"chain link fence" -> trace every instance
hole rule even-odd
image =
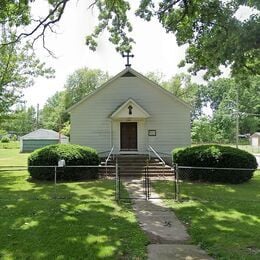
[[[97,165],[79,165],[75,166],[67,166],[63,167],[55,166],[0,166],[0,181],[1,187],[0,200],[10,201],[23,200],[39,200],[66,199],[81,198],[82,200],[95,199],[87,196],[92,193],[87,191],[92,189],[95,184],[100,191],[100,194],[95,195],[105,195],[105,188],[108,188],[108,199],[116,199],[116,190],[115,185],[116,181],[116,166],[112,165],[103,166]],[[49,174],[49,180],[40,180],[32,178],[28,172],[31,168],[35,171],[40,169]],[[76,180],[63,180],[59,177],[64,176],[64,171],[72,171],[76,172],[80,170],[81,172],[80,177]],[[89,175],[91,171],[97,172],[97,179],[90,179]],[[101,194],[101,190],[103,190],[103,194]]]

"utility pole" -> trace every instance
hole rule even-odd
[[[36,113],[36,131],[38,129],[39,125],[39,104],[37,104]]]

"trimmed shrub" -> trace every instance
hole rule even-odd
[[[176,149],[172,151],[173,157],[174,162],[181,166],[202,167],[225,168],[235,168],[256,169],[257,165],[256,158],[251,154],[245,151],[239,149],[226,146],[216,145],[202,145],[180,149]],[[246,170],[210,169],[179,169],[180,178],[185,179],[201,181],[215,182],[220,183],[240,183],[245,182],[252,178],[253,174],[255,170]]]
[[[3,136],[1,139],[1,143],[9,143],[10,142],[10,138],[7,136]]]
[[[35,150],[28,158],[28,166],[54,166],[58,165],[58,160],[64,159],[66,164],[65,167],[57,168],[57,180],[67,180],[71,181],[85,179],[94,179],[98,178],[98,168],[71,168],[66,166],[89,165],[97,165],[101,162],[97,154],[96,150],[89,147],[84,147],[79,145],[65,144],[54,144]],[[46,180],[54,180],[54,168],[32,168],[28,167],[28,171],[33,179]]]

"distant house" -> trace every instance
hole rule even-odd
[[[69,140],[67,136],[61,135],[60,137],[59,133],[52,130],[44,129],[38,129],[21,137],[20,140],[20,152],[31,152],[37,149],[51,144],[64,143],[68,143]]]
[[[255,133],[250,136],[250,140],[251,146],[256,147],[260,147],[260,132],[257,132]]]
[[[173,148],[187,146],[191,145],[191,139],[190,114],[191,106],[175,96],[171,93],[131,68],[128,67],[98,88],[91,94],[82,99],[82,100],[68,109],[71,115],[71,132],[70,137],[71,143],[89,146],[94,148],[99,152],[109,151],[114,145],[114,154],[146,154],[150,145],[157,151],[169,154]]]

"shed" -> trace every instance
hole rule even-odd
[[[59,133],[52,130],[46,129],[38,129],[21,137],[20,140],[20,152],[31,152],[39,148],[52,144],[56,144],[60,142],[63,143],[68,143],[68,137],[67,137],[63,135],[59,136],[60,135]]]
[[[250,142],[252,147],[260,147],[260,132],[257,132],[253,134],[250,136]]]

